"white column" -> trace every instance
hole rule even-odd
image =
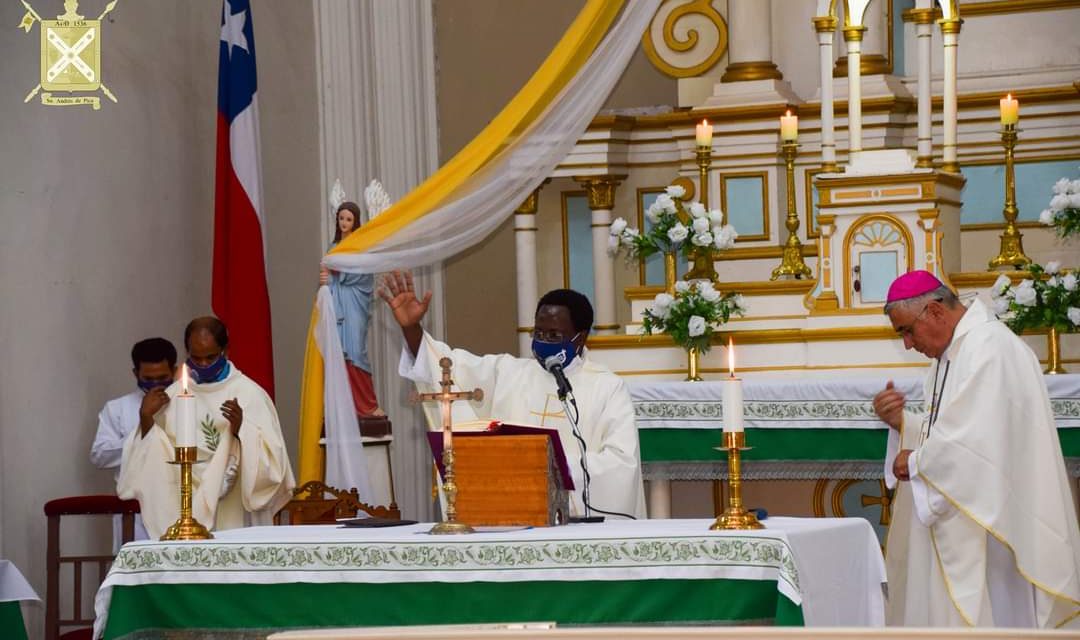
[[[821,142],[822,168],[826,171],[837,171],[836,154],[834,100],[832,77],[833,59],[833,44],[838,20],[832,16],[819,16],[812,19],[818,36],[821,97]]]
[[[855,7],[850,18],[845,20],[845,24],[862,25],[866,27],[860,46],[860,58],[859,67],[861,75],[877,75],[891,72],[888,19],[888,0],[872,0],[863,7]],[[842,56],[837,62],[835,74],[838,78],[847,75],[851,62],[847,56]]]
[[[516,251],[517,315],[519,345],[519,356],[524,357],[531,357],[531,337],[535,316],[535,305],[539,298],[538,285],[538,274],[536,254],[536,238],[537,226],[536,217],[540,187],[537,187],[527,199],[516,209],[514,217],[514,232]]]
[[[614,334],[619,327],[616,323],[614,273],[613,260],[607,253],[609,230],[614,202],[615,189],[626,175],[616,176],[592,176],[574,178],[585,188],[592,215],[591,229],[592,233],[594,292],[594,334],[603,335]]]
[[[755,80],[782,79],[783,75],[772,61],[770,3],[759,0],[728,0],[728,10],[727,19],[729,26],[728,58],[729,63],[721,79],[722,83]]]
[[[944,47],[943,58],[944,73],[943,82],[943,157],[942,170],[953,173],[959,173],[959,169],[957,149],[957,135],[958,131],[957,118],[957,70],[958,40],[962,22],[959,18],[940,21]]]
[[[848,63],[848,118],[849,140],[849,163],[854,161],[854,154],[862,150],[861,125],[861,43],[866,27],[855,25],[844,27],[843,32],[847,45]]]
[[[931,97],[932,65],[932,26],[934,18],[933,7],[922,7],[912,11],[915,23],[917,46],[917,166],[927,168],[932,167],[932,104]]]
[[[647,481],[648,486],[647,503],[647,514],[649,519],[669,519],[671,516],[671,481],[667,479],[651,479]]]
[[[326,245],[331,237],[331,214],[326,198],[334,178],[340,178],[350,199],[362,200],[362,188],[373,178],[379,178],[396,201],[428,176],[438,167],[434,53],[434,25],[430,0],[399,0],[395,2],[317,0],[313,3],[317,58],[321,171],[324,186],[320,218]],[[411,428],[425,423],[422,411],[405,400],[411,387],[396,374],[402,334],[383,303],[375,301],[369,344],[375,387],[381,406],[395,424],[395,441],[391,448],[397,501],[403,512],[419,519],[431,519],[430,477],[431,453],[421,432]],[[443,280],[441,265],[416,271],[417,290],[434,292],[434,300],[425,320],[425,328],[438,337],[445,335]]]

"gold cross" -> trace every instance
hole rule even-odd
[[[565,419],[565,410],[560,410],[553,413],[548,413],[548,407],[553,396],[549,393],[545,399],[545,403],[543,411],[539,412],[535,411],[530,411],[529,413],[540,418],[540,426],[546,426],[546,418],[550,417],[553,418],[561,418]]]
[[[441,388],[440,392],[421,394],[414,393],[412,397],[413,402],[435,401],[439,403],[442,415],[442,427],[445,439],[449,444],[452,432],[451,404],[456,401],[465,400],[472,400],[479,401],[483,399],[483,390],[478,388],[471,391],[452,392],[451,389],[454,383],[451,377],[452,362],[450,358],[444,356],[439,362],[442,372],[440,383]]]
[[[879,523],[884,526],[889,526],[891,519],[891,503],[892,501],[890,493],[886,488],[884,480],[879,480],[881,492],[881,496],[864,494],[860,496],[862,506],[867,506],[880,505],[882,509]]]

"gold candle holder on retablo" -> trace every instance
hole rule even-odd
[[[750,449],[745,444],[745,431],[734,432],[724,431],[723,436],[723,447],[717,447],[716,450],[727,450],[728,455],[729,497],[728,506],[709,528],[713,530],[744,530],[761,529],[765,527],[753,513],[746,511],[742,504],[741,489],[742,476],[741,471],[741,451]]]
[[[1000,247],[999,254],[989,261],[989,268],[993,270],[1003,267],[1023,268],[1031,262],[1030,258],[1025,255],[1022,244],[1022,235],[1015,223],[1019,213],[1016,205],[1014,159],[1014,150],[1018,137],[1018,130],[1015,124],[1007,124],[1002,126],[1001,133],[1002,143],[1005,150],[1005,201],[1003,211],[1006,226],[1000,238]]]
[[[708,280],[715,283],[718,279],[718,275],[715,269],[713,250],[711,246],[692,246],[690,253],[691,265],[685,277],[686,280]],[[700,145],[696,147],[695,158],[699,171],[699,201],[707,210],[709,206],[708,185],[708,175],[711,164],[712,150],[711,145]],[[727,224],[726,211],[722,223]]]
[[[770,280],[775,280],[782,276],[792,276],[797,279],[804,277],[809,278],[812,274],[811,269],[805,264],[802,245],[797,234],[800,224],[797,213],[795,193],[794,164],[797,153],[798,145],[794,140],[781,144],[782,154],[785,160],[787,193],[787,209],[785,221],[785,226],[788,232],[788,237],[783,247],[782,259],[781,264],[772,271]]]
[[[181,473],[180,494],[180,516],[176,522],[167,529],[160,539],[164,541],[187,540],[204,540],[214,538],[209,530],[192,516],[192,466],[196,461],[198,448],[190,445],[189,447],[175,447],[175,460],[169,464],[179,464]]]

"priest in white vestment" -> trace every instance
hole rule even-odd
[[[440,358],[449,356],[453,363],[452,375],[457,389],[483,389],[483,401],[452,404],[453,422],[492,420],[557,429],[571,472],[575,488],[571,496],[571,516],[585,515],[582,493],[584,481],[580,449],[557,393],[557,379],[540,365],[540,356],[560,355],[565,361],[565,375],[573,391],[580,412],[578,426],[585,443],[585,463],[589,476],[589,503],[593,512],[617,516],[646,517],[638,438],[631,399],[621,378],[604,366],[590,360],[584,346],[593,321],[593,310],[586,296],[566,289],[549,292],[539,301],[536,313],[533,345],[537,358],[521,358],[506,354],[478,356],[460,349],[453,349],[424,332],[420,323],[430,303],[430,292],[421,300],[415,296],[411,274],[394,273],[385,277],[379,294],[391,307],[406,339],[398,371],[401,375],[415,381],[421,392],[438,391],[441,377]],[[427,406],[429,424],[441,425],[439,409]]]
[[[905,346],[935,359],[925,383],[925,406],[921,415],[904,410],[905,397],[889,385],[873,399],[876,413],[891,426],[886,465],[886,483],[897,487],[886,545],[888,581],[887,624],[913,626],[987,626],[1043,628],[1080,628],[1080,528],[1040,364],[1033,352],[977,299],[966,309],[949,289],[927,271],[905,273],[891,285],[885,310]]]
[[[228,335],[224,324],[214,317],[193,319],[185,332],[185,343],[189,356],[187,364],[196,383],[189,388],[194,398],[199,463],[193,465],[192,516],[212,530],[271,524],[274,514],[290,499],[295,483],[274,404],[265,391],[227,359]],[[158,539],[179,516],[179,466],[167,463],[175,459],[177,403],[171,401],[155,415],[152,424],[135,429],[125,441],[117,492],[122,499],[138,499],[146,531]],[[165,390],[169,397],[175,399],[183,382],[174,383]]]

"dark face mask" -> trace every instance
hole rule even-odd
[[[194,363],[190,357],[186,362],[192,378],[195,383],[202,384],[217,382],[221,381],[227,373],[227,369],[228,361],[223,352],[213,363],[205,366],[200,366]]]
[[[138,387],[145,393],[147,393],[156,388],[164,388],[168,386],[172,383],[172,379],[156,380],[145,380],[138,377],[137,382]]]
[[[535,338],[532,341],[532,350],[534,355],[542,366],[549,357],[555,356],[565,370],[579,353],[574,341],[581,334],[579,333],[566,340],[556,343],[542,341]]]

